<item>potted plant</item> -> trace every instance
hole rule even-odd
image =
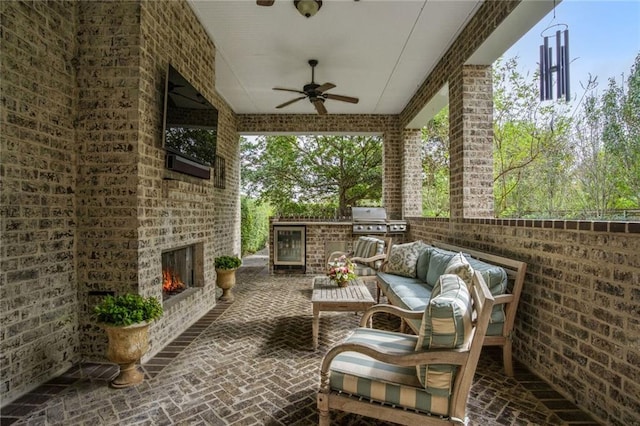
[[[94,315],[96,320],[105,330],[108,336],[107,359],[120,365],[120,373],[111,383],[111,387],[120,388],[132,386],[143,382],[144,374],[137,369],[136,364],[148,349],[148,328],[151,322],[161,317],[164,312],[161,303],[154,297],[145,298],[137,294],[125,294],[118,296],[106,296],[99,304],[94,307]]]
[[[223,293],[219,300],[232,302],[231,301],[235,300],[231,290],[235,285],[236,280],[235,275],[236,270],[241,266],[242,262],[240,258],[235,256],[229,256],[225,255],[225,256],[216,257],[214,260],[217,277],[216,282],[217,286],[223,290]]]

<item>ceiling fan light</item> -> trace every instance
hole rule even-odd
[[[299,13],[308,18],[314,16],[318,11],[322,5],[322,0],[294,0],[294,5],[299,12]]]

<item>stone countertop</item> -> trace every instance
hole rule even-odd
[[[279,221],[275,221],[271,222],[271,226],[298,226],[302,225],[309,226],[317,225],[318,226],[329,226],[327,225],[333,226],[337,225],[338,226],[352,226],[352,222],[348,221],[331,221],[327,220],[323,221],[318,221],[310,220],[306,221],[302,219],[300,220],[295,220],[287,221],[289,220]]]

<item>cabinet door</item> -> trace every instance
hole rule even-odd
[[[304,226],[293,226],[281,227],[274,227],[274,265],[305,265],[305,247],[306,243]]]

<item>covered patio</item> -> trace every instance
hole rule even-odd
[[[41,386],[3,410],[3,425],[15,419],[14,425],[42,424],[215,425],[309,425],[317,423],[316,395],[321,358],[329,347],[345,338],[357,325],[359,317],[351,313],[327,313],[321,317],[320,348],[312,351],[311,333],[310,276],[271,276],[268,271],[268,254],[264,252],[244,259],[244,266],[239,270],[235,302],[231,304],[220,303],[144,365],[147,379],[142,385],[122,391],[109,388],[108,381],[117,373],[115,365],[84,363]],[[500,353],[489,350],[482,356],[469,403],[470,425],[598,425],[595,421],[521,364],[517,365],[515,378],[506,377],[500,370]],[[337,414],[334,419],[336,425],[383,425],[390,424],[354,415]],[[397,329],[399,323],[382,315],[375,326],[385,329]],[[272,303],[274,299],[287,301],[286,307]]]
[[[308,351],[310,336],[308,291],[311,275],[321,271],[323,239],[348,237],[339,223],[319,226],[308,237],[308,276],[271,276],[264,265],[243,269],[236,302],[228,307],[218,301],[214,257],[240,253],[240,136],[262,134],[374,134],[383,136],[383,204],[392,219],[407,220],[406,240],[440,241],[527,262],[527,273],[513,336],[514,356],[522,366],[514,380],[501,374],[484,351],[470,403],[473,424],[591,424],[592,418],[603,424],[640,424],[640,222],[495,219],[493,209],[491,62],[558,2],[553,0],[441,2],[392,2],[407,14],[404,27],[388,19],[374,28],[381,44],[365,42],[333,64],[319,80],[337,83],[336,93],[361,97],[360,104],[327,103],[328,114],[317,114],[313,104],[300,101],[285,111],[274,108],[288,97],[275,97],[274,86],[299,87],[295,80],[259,81],[255,75],[284,76],[290,71],[307,83],[309,55],[331,65],[323,37],[322,14],[330,18],[335,11],[359,6],[359,25],[367,22],[367,8],[391,2],[325,1],[317,16],[306,19],[286,0],[264,8],[251,1],[9,1],[0,2],[2,21],[1,206],[0,347],[2,424],[82,423],[183,424],[312,424],[315,420],[314,395],[322,350],[343,338],[358,323],[355,314],[327,315],[319,352]],[[105,387],[113,368],[105,363],[106,335],[91,317],[92,308],[106,294],[137,293],[162,299],[162,256],[166,251],[193,245],[199,279],[182,295],[164,304],[164,316],[151,326],[151,348],[142,360],[150,379],[138,388],[118,392]],[[168,65],[177,69],[217,111],[216,163],[208,180],[168,168],[163,136],[164,102]],[[450,110],[450,219],[421,218],[420,127],[447,102]],[[275,57],[229,44],[220,38],[227,32],[233,41],[243,36],[230,18],[220,20],[215,8],[235,10],[236,5],[251,14],[259,43],[283,50]],[[432,16],[442,16],[448,38],[427,49],[428,33],[417,31]],[[396,53],[396,59],[382,65],[348,60],[357,53],[377,59],[375,50]],[[400,61],[403,47],[417,49],[419,63]],[[268,38],[275,26],[294,32],[283,39]],[[371,424],[366,419],[348,417],[343,424]],[[265,63],[233,61],[236,56],[252,57]],[[304,34],[304,50],[289,44]],[[401,29],[408,36],[399,42],[393,36]],[[406,66],[414,73],[394,75]],[[397,43],[386,47],[385,34]],[[256,73],[243,76],[244,65]]]

